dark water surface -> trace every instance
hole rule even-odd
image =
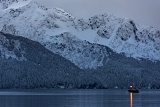
[[[43,89],[39,90],[0,90],[0,107],[160,107],[160,90],[140,90],[140,93],[130,93],[126,91],[128,90],[98,90],[94,89],[86,90],[68,90],[58,89],[48,90]]]

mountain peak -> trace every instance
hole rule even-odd
[[[14,9],[25,6],[27,4],[33,0],[0,0],[0,10],[8,9],[13,8]]]

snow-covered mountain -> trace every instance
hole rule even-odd
[[[117,86],[121,88],[125,88],[133,83],[136,87],[143,88],[149,87],[154,88],[160,88],[159,82],[160,72],[159,73],[160,59],[160,31],[156,30],[152,27],[143,26],[136,24],[132,19],[119,18],[113,15],[105,13],[106,14],[96,15],[88,19],[78,19],[61,9],[55,8],[47,8],[36,3],[30,0],[0,0],[0,32],[0,56],[0,88],[41,88],[39,87],[54,88],[60,87],[69,88],[113,88]],[[15,36],[19,34],[19,37]]]
[[[61,9],[55,8],[52,9],[41,6],[36,3],[32,1],[11,0],[15,2],[8,2],[4,9],[3,5],[0,15],[0,31],[5,33],[9,33],[15,35],[20,35],[29,39],[40,42],[41,44],[54,53],[57,53],[62,56],[69,60],[81,68],[86,68],[95,69],[98,67],[102,67],[106,61],[104,59],[109,55],[101,45],[107,46],[117,53],[121,54],[125,54],[125,56],[140,59],[142,58],[147,59],[154,61],[160,61],[160,31],[156,30],[152,27],[148,27],[136,24],[133,20],[123,18],[119,18],[113,15],[107,13],[100,15],[96,15],[88,19],[79,19],[75,18],[70,14]],[[7,3],[2,0],[0,3],[1,5]],[[100,45],[89,45],[89,43],[98,44]],[[19,6],[12,6],[12,4],[16,4]],[[17,4],[21,2],[22,5]]]
[[[0,88],[22,88],[37,88],[50,87],[55,88],[59,86],[59,83],[62,83],[73,84],[69,86],[71,86],[76,84],[78,77],[78,72],[83,71],[80,69],[72,63],[64,58],[58,55],[53,53],[47,49],[45,48],[39,43],[23,37],[19,37],[7,34],[0,32],[0,83]]]
[[[56,42],[47,46],[51,46],[51,49],[59,53],[63,53],[63,51],[68,51],[67,48],[71,51],[77,51],[79,52],[78,56],[82,58],[83,56],[79,53],[83,53],[89,57],[87,61],[91,61],[94,66],[92,59],[96,59],[97,56],[101,61],[101,57],[97,54],[95,50],[99,49],[99,53],[105,52],[108,56],[103,58],[103,62],[104,66],[89,70],[87,69],[80,69],[72,63],[64,58],[50,51],[43,46],[39,43],[26,38],[14,35],[5,34],[0,32],[0,73],[0,88],[8,89],[13,88],[46,88],[114,88],[116,85],[120,88],[127,88],[132,82],[137,87],[141,88],[145,88],[149,86],[152,88],[160,88],[159,82],[160,82],[159,76],[160,76],[159,68],[160,62],[153,63],[153,62],[146,60],[137,60],[130,57],[126,58],[124,55],[115,53],[110,49],[105,46],[94,44],[87,42],[74,38],[72,43],[70,43],[70,34],[66,33],[62,35],[56,35],[61,37],[57,39],[55,36],[52,39]],[[83,42],[83,46],[84,48],[83,52],[74,48],[79,46],[79,42]],[[91,56],[88,56],[88,49],[91,54],[92,52]],[[76,42],[74,47],[70,46],[75,44],[73,43]],[[59,44],[56,41],[61,40]],[[85,62],[79,62],[81,63],[88,64]],[[72,54],[73,58],[75,55]]]
[[[14,8],[14,9],[24,6],[30,2],[32,0],[0,0],[0,10],[7,9],[9,9]]]

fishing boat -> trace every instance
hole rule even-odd
[[[138,89],[134,89],[133,86],[130,86],[128,90],[129,92],[134,93],[139,93],[139,90]]]

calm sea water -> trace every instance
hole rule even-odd
[[[67,90],[59,89],[47,90],[44,89],[40,90],[0,90],[0,107],[160,107],[160,90],[140,90],[140,93],[130,93],[126,91],[128,90],[98,90],[94,89],[86,90]]]

